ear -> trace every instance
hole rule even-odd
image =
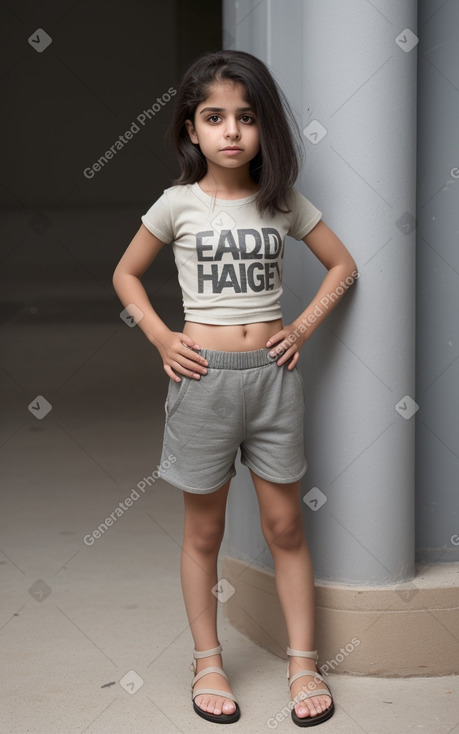
[[[195,144],[199,144],[199,142],[195,129],[191,120],[186,120],[185,123],[188,134],[192,143]]]

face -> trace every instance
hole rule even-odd
[[[232,169],[247,165],[259,151],[259,133],[255,114],[245,97],[245,88],[240,84],[227,81],[214,83],[209,95],[196,109],[194,121],[186,120],[186,126],[192,143],[199,144],[201,150],[208,162],[221,167]]]

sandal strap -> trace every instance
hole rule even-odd
[[[317,688],[308,692],[301,691],[290,703],[295,706],[299,701],[317,696],[328,695],[333,702],[333,697],[331,691],[329,688]],[[287,665],[287,678],[290,688],[295,681],[304,676],[309,676],[319,680],[328,685],[323,676],[316,671],[312,671],[303,669],[289,678],[289,665]],[[313,659],[317,664],[318,658],[317,650],[313,651],[307,651],[295,650],[288,647],[287,650],[287,655]]]
[[[211,666],[204,669],[194,677],[191,685],[192,691],[192,700],[194,700],[196,696],[204,694],[218,695],[232,700],[238,704],[237,698],[230,692],[207,688],[203,688],[193,691],[194,685],[203,677],[210,673],[217,673],[229,681],[228,677],[222,668],[213,666]],[[189,668],[194,671],[196,670],[196,659],[206,658],[221,653],[222,651],[222,647],[220,643],[218,646],[210,650],[198,652],[200,651],[193,650],[193,655],[194,659]]]
[[[328,695],[333,701],[333,697],[328,682],[326,682],[323,676],[317,672],[314,671],[302,670],[295,674],[290,678],[289,678],[287,669],[287,677],[290,690],[293,683],[301,677],[308,676],[318,679],[327,685],[327,688],[317,688],[306,693],[302,691],[295,697],[295,704],[302,700],[316,696],[323,695]]]
[[[317,663],[318,659],[318,655],[317,650],[311,651],[305,651],[292,649],[289,647],[287,647],[287,655],[292,656],[296,656],[305,658],[312,659]],[[311,675],[316,675],[320,677],[318,673],[311,671],[302,671],[293,676],[291,680],[289,678],[289,663],[287,666],[287,678],[290,682],[290,685],[299,677],[306,674]],[[323,680],[323,678],[320,679]]]
[[[190,671],[196,672],[196,660],[212,656],[213,655],[220,654],[222,651],[222,647],[220,643],[218,646],[212,649],[205,651],[199,651],[193,650],[193,656],[194,660],[190,663]]]
[[[221,668],[212,666],[213,667],[208,667],[203,670],[195,676],[192,682],[192,687],[202,678],[206,675],[210,673],[217,673],[224,677],[228,681],[228,677],[225,672]]]
[[[235,703],[239,703],[233,694],[226,691],[222,691],[214,689],[210,689],[206,688],[207,689],[200,689],[193,692],[192,697],[192,701],[197,695],[207,694],[216,695],[233,700]]]
[[[218,646],[212,649],[205,651],[197,652],[199,651],[193,650],[193,656],[195,659],[199,659],[211,656],[222,652],[222,647],[220,643]]]
[[[304,651],[291,649],[290,647],[287,647],[287,655],[291,656],[295,656],[308,658],[313,659],[317,662],[318,660],[318,654],[317,650],[311,651]]]
[[[292,676],[289,680],[289,684],[290,686],[299,678],[304,676],[308,676],[312,677],[317,678],[323,682],[326,683],[325,679],[318,673],[314,671],[302,670]]]
[[[326,689],[317,689],[308,693],[300,692],[293,700],[292,698],[291,704],[296,704],[303,700],[313,697],[321,695],[327,695],[333,700],[332,694],[331,694],[330,690]]]

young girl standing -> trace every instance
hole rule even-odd
[[[205,719],[222,724],[239,720],[240,709],[223,668],[217,629],[217,599],[212,590],[217,582],[217,559],[224,531],[226,503],[238,447],[244,464],[249,468],[259,503],[262,530],[273,557],[277,589],[288,631],[288,672],[293,722],[301,726],[318,725],[335,711],[331,694],[317,670],[317,653],[314,647],[314,583],[311,561],[304,534],[300,501],[300,479],[306,471],[303,442],[304,391],[297,365],[300,349],[337,302],[357,275],[355,262],[340,240],[321,219],[321,212],[293,187],[298,173],[297,134],[291,111],[265,65],[249,53],[225,51],[205,55],[191,66],[178,89],[171,132],[182,173],[174,186],[167,189],[142,218],[142,224],[116,268],[112,283],[124,306],[134,304],[144,314],[138,325],[159,352],[169,379],[162,460],[164,479],[183,490],[185,515],[181,567],[181,579],[185,605],[194,642],[192,695],[194,711]],[[304,241],[328,271],[314,299],[292,324],[283,325],[279,301],[282,290],[282,260],[285,235]],[[155,313],[140,280],[163,246],[173,245],[186,320],[183,332],[172,332]],[[326,311],[319,302],[327,297],[330,307]]]

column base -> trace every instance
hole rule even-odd
[[[319,652],[319,665],[324,673],[336,672],[340,674],[366,675],[386,677],[431,676],[458,674],[459,645],[459,563],[418,565],[416,578],[411,582],[389,586],[355,586],[326,583],[316,580],[316,645]],[[236,628],[258,644],[285,659],[288,641],[285,623],[275,585],[275,577],[273,571],[227,556],[223,559],[222,576],[235,588],[235,592],[224,604],[225,618]]]

